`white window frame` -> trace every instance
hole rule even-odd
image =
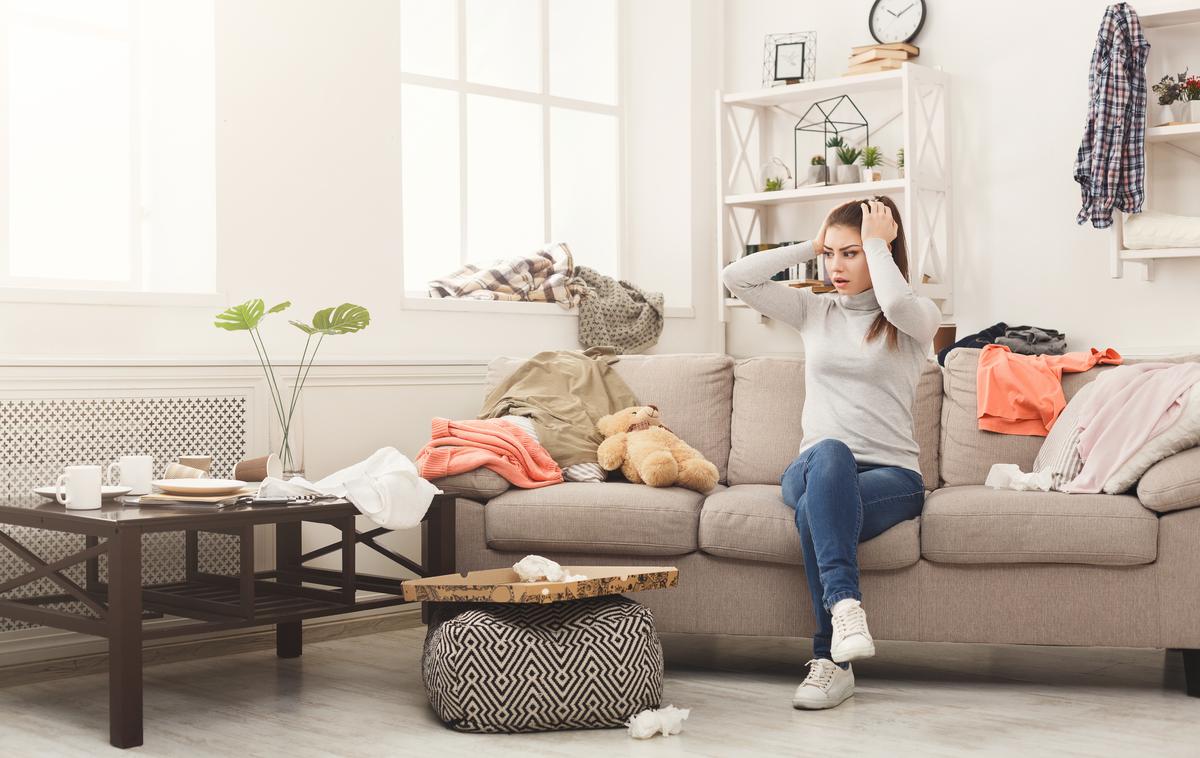
[[[550,109],[554,107],[614,116],[618,119],[617,217],[619,246],[618,263],[620,277],[624,278],[628,271],[629,230],[627,204],[627,100],[628,0],[616,0],[617,25],[617,90],[616,105],[611,105],[550,95],[549,0],[540,0],[541,70],[539,92],[474,83],[467,80],[466,18],[466,0],[455,0],[455,21],[457,50],[456,79],[401,71],[401,83],[452,91],[458,94],[459,164],[460,265],[468,262],[467,237],[467,95],[479,95],[539,105],[542,113],[542,141],[544,222],[543,239],[551,242],[552,205],[550,143]],[[553,314],[567,316],[578,315],[556,303],[498,301],[428,297],[428,291],[405,286],[403,233],[400,244],[402,308],[416,310]],[[403,192],[401,188],[399,202],[401,222],[403,226]]]
[[[8,28],[12,17],[23,17],[28,23],[86,31],[99,36],[125,40],[129,46],[131,171],[129,209],[130,239],[129,259],[130,277],[124,281],[79,279],[67,277],[51,279],[10,275],[8,198],[10,190],[7,171],[0,171],[0,302],[118,305],[187,306],[210,306],[224,303],[226,299],[223,293],[165,292],[143,289],[143,241],[150,210],[142,193],[142,165],[145,149],[141,142],[144,125],[141,106],[145,93],[140,66],[140,12],[142,0],[130,0],[127,31],[119,32],[102,26],[59,19],[7,9],[7,15],[0,19],[0,76],[8,78]],[[0,103],[0,165],[7,165],[8,137],[8,102]]]

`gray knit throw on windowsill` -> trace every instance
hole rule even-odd
[[[588,289],[581,297],[579,304],[579,341],[586,348],[603,345],[613,345],[623,354],[639,353],[655,345],[663,330],[664,298],[663,293],[647,292],[624,280],[617,280],[584,266],[576,266],[575,273],[587,283]]]

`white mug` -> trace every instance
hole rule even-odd
[[[108,466],[108,476],[110,483],[116,485],[127,486],[131,488],[130,495],[136,495],[150,494],[152,487],[154,460],[152,456],[144,455],[124,455]]]
[[[56,500],[67,508],[76,510],[97,509],[101,508],[101,467],[97,465],[76,465],[66,467],[65,472],[58,477],[55,489]]]

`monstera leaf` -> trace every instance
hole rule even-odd
[[[353,333],[363,329],[370,324],[370,316],[368,310],[361,306],[349,303],[344,303],[334,308],[322,309],[314,314],[311,325],[296,321],[289,321],[292,325],[309,335],[333,335]]]
[[[248,330],[254,329],[266,314],[280,312],[291,305],[290,301],[281,302],[266,311],[263,299],[253,299],[232,307],[217,315],[214,326],[231,331]]]

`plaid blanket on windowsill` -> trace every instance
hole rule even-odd
[[[571,252],[565,243],[556,243],[523,258],[498,259],[486,268],[470,263],[446,277],[430,281],[428,287],[429,297],[442,298],[543,302],[554,302],[569,310],[578,306],[580,297],[587,289],[587,284],[577,276]]]

